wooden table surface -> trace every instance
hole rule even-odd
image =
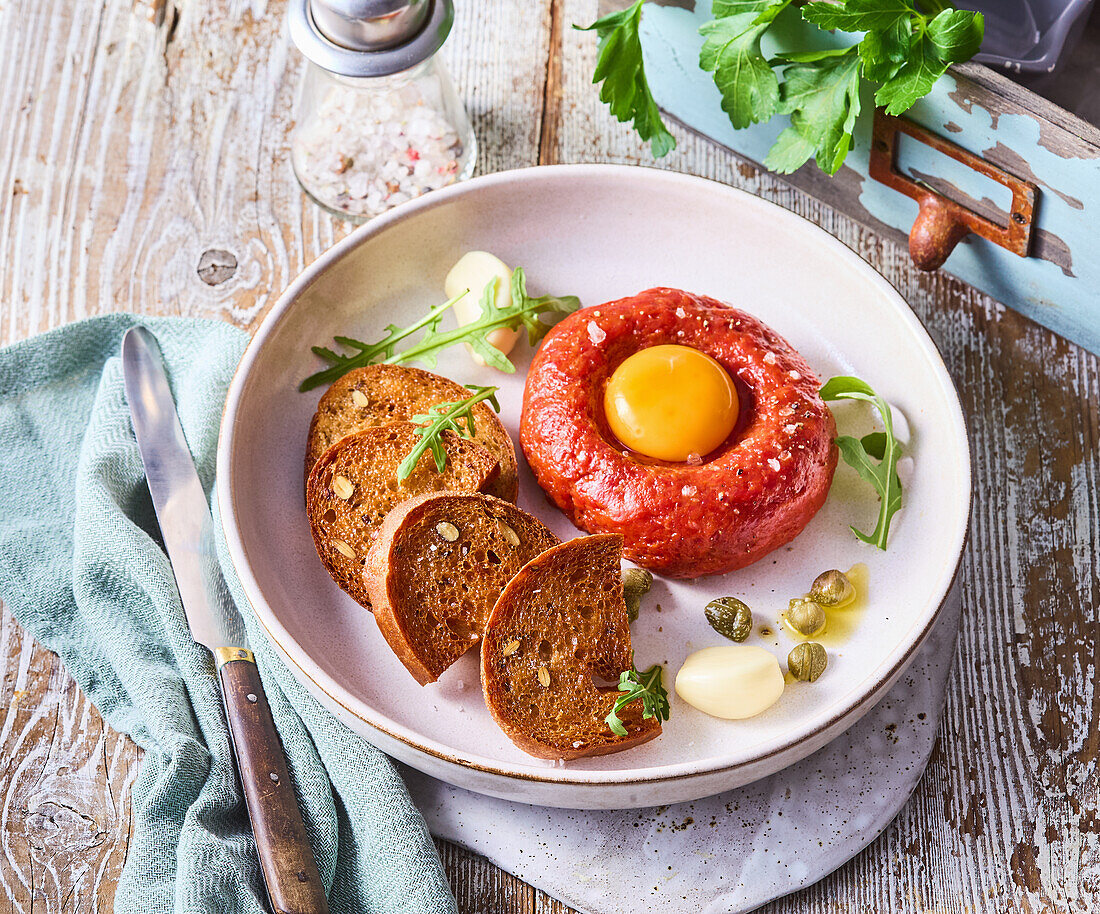
[[[827,228],[882,272],[909,301],[939,346],[960,390],[974,450],[975,492],[970,539],[963,565],[963,621],[944,720],[928,771],[907,808],[869,848],[820,884],[768,907],[773,912],[1084,911],[1100,909],[1100,705],[1097,607],[1100,602],[1100,372],[1098,360],[949,277],[915,272],[906,252],[708,142],[675,130],[680,147],[661,166],[702,175],[755,192]],[[161,16],[128,0],[0,0],[0,344],[80,318],[113,310],[211,316],[253,329],[281,291],[304,266],[349,230],[302,197],[289,166],[288,135],[300,58],[287,39],[282,0],[168,0]],[[141,755],[128,739],[108,729],[54,656],[35,644],[5,610],[0,629],[0,890],[11,912],[108,911],[127,849],[130,789]],[[593,36],[569,28],[593,19],[597,0],[458,0],[458,19],[445,53],[475,121],[482,173],[539,163],[604,161],[649,164],[647,154],[628,130],[610,120],[589,83],[595,56]],[[463,912],[565,911],[559,903],[458,848],[439,848]],[[205,269],[211,258],[236,266]]]

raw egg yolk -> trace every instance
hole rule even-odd
[[[702,457],[718,447],[733,430],[739,414],[739,398],[730,376],[716,360],[696,349],[679,345],[659,345],[641,350],[624,360],[613,373],[605,389],[604,406],[609,427],[624,446],[643,455],[671,462],[683,462],[693,456]]]

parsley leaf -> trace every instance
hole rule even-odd
[[[643,672],[638,672],[634,667],[621,673],[617,689],[625,694],[617,698],[612,710],[606,718],[607,725],[614,734],[621,737],[627,736],[628,732],[618,715],[631,702],[640,699],[642,703],[642,719],[656,718],[663,721],[669,720],[670,708],[667,692],[662,685],[662,668],[660,664],[656,664]]]
[[[607,15],[584,27],[574,25],[575,29],[582,31],[595,30],[598,37],[598,59],[592,83],[603,83],[599,98],[608,105],[611,112],[620,122],[633,121],[634,128],[642,139],[650,142],[652,153],[655,158],[663,157],[675,148],[676,142],[665,126],[646,80],[639,30],[643,0],[637,1],[625,10]]]
[[[859,113],[860,60],[856,48],[852,47],[839,54],[832,54],[804,62],[793,62],[786,68],[780,110],[791,115],[791,126],[784,130],[765,160],[765,165],[781,173],[789,173],[799,167],[813,154],[821,170],[832,175],[840,168],[850,147],[855,121]]]
[[[757,22],[772,21],[778,13],[780,9],[789,4],[780,0],[713,0],[712,7],[712,14],[716,19],[750,13],[756,17]]]
[[[888,114],[897,115],[907,110],[919,99],[928,93],[939,78],[946,71],[948,63],[939,57],[931,40],[926,32],[914,40],[910,46],[908,58],[895,74],[878,89],[875,96],[876,103],[883,106]]]
[[[425,452],[431,450],[437,471],[441,472],[445,469],[447,456],[443,441],[443,433],[449,431],[466,438],[472,438],[476,431],[473,408],[478,403],[488,400],[495,411],[499,413],[500,407],[495,395],[498,389],[494,386],[466,385],[473,395],[461,400],[441,403],[429,408],[428,413],[413,416],[410,421],[420,427],[417,433],[420,439],[399,466],[397,476],[399,481],[403,481],[409,477]]]
[[[816,0],[805,5],[802,11],[803,18],[825,30],[839,30],[847,32],[866,31],[889,31],[899,19],[908,19],[916,10],[908,0],[847,0],[841,3]]]
[[[897,463],[902,450],[894,434],[890,407],[866,382],[854,377],[841,376],[830,379],[821,389],[820,393],[825,402],[845,399],[860,400],[872,404],[879,414],[885,431],[871,433],[859,439],[849,436],[838,436],[836,443],[844,460],[858,472],[861,477],[875,488],[881,499],[878,519],[874,531],[868,535],[851,526],[858,539],[885,551],[891,519],[902,506],[902,487],[897,472]]]
[[[935,15],[924,14],[912,0],[844,0],[838,3],[816,0],[803,6],[802,17],[822,29],[837,29],[849,32],[866,31],[858,46],[864,78],[883,83],[876,94],[876,103],[885,106],[889,114],[900,114],[929,92],[949,64],[970,59],[979,49],[984,33],[984,17],[979,13],[955,9],[938,2],[930,5]]]
[[[967,61],[978,52],[984,35],[984,16],[963,10],[944,9],[927,25],[927,33],[939,57],[943,60],[953,63]]]
[[[299,387],[302,392],[334,381],[353,369],[378,363],[399,364],[416,360],[434,368],[439,351],[465,342],[490,365],[507,373],[514,373],[515,367],[502,352],[488,342],[488,334],[499,328],[517,329],[526,326],[529,341],[533,346],[547,331],[550,326],[539,318],[545,314],[568,314],[580,307],[577,296],[545,295],[534,299],[527,294],[525,272],[517,266],[512,273],[512,302],[504,308],[496,306],[496,277],[488,283],[481,296],[481,316],[472,322],[444,332],[439,329],[443,316],[468,290],[441,305],[433,307],[425,316],[404,329],[389,324],[381,341],[369,343],[342,336],[334,338],[337,344],[353,351],[351,355],[342,355],[324,347],[314,346],[312,352],[331,363],[330,367],[307,377]],[[426,330],[422,339],[405,350],[397,351],[396,344],[421,330]]]
[[[912,21],[908,16],[896,20],[890,28],[880,31],[868,31],[858,45],[864,76],[871,81],[884,82],[892,78],[904,64],[910,52],[912,31]]]
[[[700,52],[699,66],[704,70],[713,72],[715,83],[722,95],[721,105],[735,128],[745,127],[752,123],[768,120],[779,109],[779,80],[761,51],[760,40],[780,11],[788,5],[791,0],[726,0],[713,6],[715,19],[699,27],[705,40]]]

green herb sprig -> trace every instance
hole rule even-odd
[[[517,267],[513,272],[511,282],[512,303],[502,308],[496,305],[496,291],[499,280],[495,278],[486,285],[480,298],[481,314],[475,321],[451,330],[440,330],[443,315],[470,290],[430,309],[426,315],[405,328],[390,324],[383,339],[370,343],[343,336],[334,338],[337,344],[354,352],[345,356],[325,347],[313,346],[312,351],[331,365],[303,380],[299,389],[305,391],[331,383],[353,369],[377,363],[397,364],[418,361],[431,368],[436,365],[439,351],[465,342],[491,366],[511,374],[516,369],[505,354],[488,342],[487,336],[496,329],[526,327],[529,341],[533,345],[548,331],[549,325],[540,319],[541,314],[568,314],[580,307],[577,296],[544,296],[533,298],[527,294],[525,272]],[[404,350],[396,351],[396,344],[422,330],[426,331],[421,339]]]
[[[395,350],[396,344],[426,327],[437,327],[444,314],[468,292],[468,289],[443,304],[432,307],[423,318],[404,328],[391,324],[386,327],[386,334],[379,342],[367,343],[345,336],[338,336],[333,339],[338,345],[356,351],[351,355],[342,355],[326,347],[318,346],[311,347],[312,352],[331,364],[330,368],[314,373],[301,382],[299,390],[303,392],[331,383],[353,369],[381,362],[399,361]]]
[[[437,472],[445,470],[447,456],[443,441],[443,433],[449,431],[466,438],[473,438],[476,431],[473,409],[477,403],[488,401],[497,413],[501,410],[496,396],[497,386],[466,385],[473,392],[470,397],[457,401],[444,402],[431,407],[427,413],[413,416],[410,421],[420,427],[417,433],[420,439],[399,466],[397,474],[399,482],[409,477],[426,451],[432,451]]]
[[[875,101],[893,115],[902,113],[929,92],[950,64],[968,60],[979,50],[984,33],[983,14],[958,9],[941,0],[887,0],[815,0],[801,7],[799,24],[806,48],[813,48],[816,29],[865,34],[849,48],[806,50],[765,58],[760,41],[784,11],[792,4],[791,0],[713,0],[712,20],[699,27],[704,39],[698,65],[711,74],[721,94],[721,106],[736,129],[782,114],[790,115],[791,123],[780,135],[763,163],[775,172],[791,173],[813,157],[825,173],[836,174],[851,148],[863,84],[876,84]],[[621,121],[632,115],[640,137],[650,140],[655,158],[667,154],[675,145],[659,115],[645,79],[639,30],[643,0],[639,0],[626,10],[603,17],[588,27],[600,35],[600,56],[593,82],[602,82],[600,97]]]
[[[802,8],[803,18],[821,28],[866,33],[857,46],[864,73],[871,80],[882,83],[875,95],[876,103],[885,106],[888,114],[900,114],[928,92],[950,64],[968,60],[978,52],[984,33],[984,18],[981,13],[959,10],[943,0],[922,0],[921,5],[929,11],[923,13],[912,0],[846,0],[842,3],[815,1]]]
[[[638,0],[631,7],[618,12],[610,14],[585,27],[573,25],[579,31],[596,30],[598,38],[598,57],[593,83],[603,83],[599,98],[608,105],[613,115],[621,122],[633,121],[634,128],[642,139],[650,142],[653,156],[659,159],[675,148],[676,142],[663,123],[645,77],[639,28],[643,0]]]
[[[850,526],[858,539],[886,551],[890,522],[902,506],[902,487],[897,472],[897,464],[901,454],[901,447],[894,434],[890,406],[865,382],[855,377],[841,376],[830,379],[821,389],[820,393],[825,402],[845,399],[858,400],[870,403],[878,413],[886,431],[871,433],[859,439],[849,436],[838,436],[836,443],[844,460],[857,471],[862,478],[873,486],[880,496],[880,509],[875,529],[870,535]]]
[[[618,715],[623,708],[632,701],[641,699],[643,708],[642,719],[656,718],[662,721],[668,721],[670,713],[668,695],[662,684],[662,668],[660,664],[656,664],[643,672],[639,672],[634,667],[621,673],[617,689],[624,694],[617,699],[610,714],[606,718],[607,725],[614,734],[621,737],[627,736],[628,732]]]

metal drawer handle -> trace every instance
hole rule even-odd
[[[909,251],[914,264],[921,270],[931,271],[940,268],[960,240],[972,232],[1023,257],[1028,255],[1032,231],[1032,219],[1037,192],[1036,186],[1009,173],[906,118],[894,117],[876,109],[869,165],[870,177],[919,202],[919,213],[909,234]],[[1002,226],[898,171],[896,161],[898,133],[903,133],[1010,189],[1013,197],[1007,226]]]

